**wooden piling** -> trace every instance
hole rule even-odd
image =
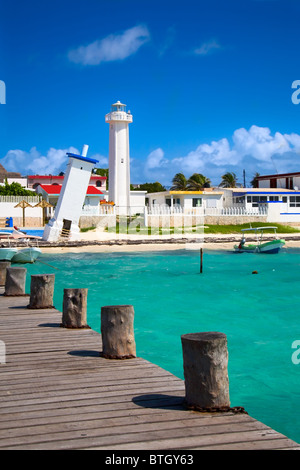
[[[203,250],[204,249],[200,248],[200,273],[204,272],[203,271]]]
[[[185,382],[186,398],[186,402],[188,406],[196,409],[207,409],[217,407],[220,409],[225,408],[230,406],[229,394],[228,365],[228,361],[227,338],[225,334],[217,332],[204,332],[202,333],[194,333],[181,336],[183,352],[183,361]]]
[[[67,288],[69,289],[64,289],[63,304],[62,327],[69,328],[90,328],[87,324],[87,297],[88,289],[84,288],[76,289],[78,288]]]
[[[26,295],[25,292],[26,277],[27,269],[23,267],[7,267],[6,270],[5,291],[4,294],[6,296],[22,296]]]
[[[40,275],[31,275],[30,298],[30,302],[27,308],[32,309],[43,309],[54,308],[53,303],[54,288],[55,274],[44,274]]]
[[[9,261],[1,261],[0,264],[0,286],[5,286],[6,276],[6,269],[11,266],[11,262]]]
[[[101,356],[110,359],[127,359],[136,357],[136,347],[134,335],[133,320],[134,322],[134,310],[132,305],[118,305],[116,306],[105,306],[101,308],[101,329],[103,348]]]

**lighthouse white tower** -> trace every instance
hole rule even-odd
[[[129,125],[132,121],[132,115],[126,111],[126,105],[121,103],[122,102],[118,101],[111,106],[111,112],[105,115],[105,121],[110,124],[109,131],[109,200],[115,203],[117,214],[124,215],[128,215],[130,212],[130,167],[129,144]]]

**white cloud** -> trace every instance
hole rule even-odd
[[[243,128],[236,130],[233,136],[234,148],[239,158],[240,159],[247,155],[250,155],[260,161],[268,161],[274,155],[281,155],[291,150],[288,140],[285,136],[277,132],[272,137],[270,129],[259,127],[253,125],[249,131]]]
[[[173,177],[177,172],[183,172],[188,178],[195,172],[199,172],[210,178],[215,185],[220,183],[222,174],[227,171],[234,171],[240,176],[245,168],[250,181],[256,171],[262,174],[280,172],[299,171],[300,165],[300,135],[294,133],[290,134],[283,134],[276,132],[273,136],[269,128],[252,125],[249,130],[242,128],[236,130],[232,137],[232,143],[226,138],[199,145],[196,149],[191,151],[186,155],[170,159],[166,158],[162,149],[157,149],[149,154],[146,161],[144,176],[153,181],[157,180],[164,184],[170,184]]]
[[[212,40],[205,42],[198,48],[194,50],[194,53],[197,55],[205,56],[210,54],[221,48],[221,46],[216,40],[212,39]]]
[[[167,164],[167,160],[165,159],[164,158],[164,153],[162,149],[158,148],[150,153],[147,158],[145,168],[147,170],[157,168],[159,168]]]
[[[108,168],[108,158],[100,154],[94,154],[91,158],[96,160],[99,162],[96,165],[97,168]]]
[[[18,172],[25,176],[32,174],[38,174],[42,175],[47,174],[52,174],[54,175],[60,173],[61,171],[65,172],[68,160],[67,153],[82,154],[76,148],[72,147],[65,149],[60,149],[50,148],[44,156],[34,147],[28,152],[18,149],[8,151],[6,155],[0,161],[4,168],[8,171]],[[90,157],[99,161],[97,167],[103,166],[107,167],[108,163],[108,159],[100,154],[96,154]]]
[[[146,26],[140,25],[126,30],[120,34],[112,34],[102,39],[94,41],[94,42],[86,46],[81,46],[78,48],[70,51],[68,55],[70,61],[86,65],[98,65],[103,62],[122,60],[132,55],[138,51],[138,49],[150,39],[150,35]]]

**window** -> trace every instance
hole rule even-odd
[[[269,201],[279,201],[279,196],[269,196]]]
[[[181,205],[180,204],[180,198],[173,198],[173,206],[175,206],[175,204]],[[170,208],[172,203],[171,200],[172,202],[171,198],[166,198],[165,202]]]
[[[300,207],[300,196],[290,196],[290,207]]]
[[[287,197],[285,196],[282,197],[282,202],[285,203],[287,203]]]
[[[247,203],[252,203],[252,207],[258,207],[258,205],[262,203],[266,203],[267,201],[267,196],[247,196]]]
[[[202,198],[193,198],[193,207],[201,207],[202,205]]]

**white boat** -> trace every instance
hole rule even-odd
[[[235,245],[234,248],[236,252],[261,253],[267,253],[265,254],[274,253],[278,253],[284,244],[285,246],[285,241],[281,239],[277,238],[276,234],[277,226],[267,226],[263,227],[259,227],[253,228],[251,227],[247,229],[242,229],[242,232],[254,232],[256,236],[256,243],[246,244],[244,234],[241,241],[239,245]],[[270,229],[274,230],[274,238],[269,241],[263,240],[264,231],[269,231]]]
[[[27,247],[23,249],[19,249],[16,254],[15,253],[10,262],[15,263],[34,263],[36,260],[41,254],[41,250],[37,247],[27,246],[29,247]]]
[[[11,261],[12,257],[18,252],[18,249],[10,246],[10,238],[11,234],[8,232],[0,232],[0,240],[4,240],[9,242],[9,246],[8,247],[0,245],[0,261]]]
[[[27,244],[27,248],[18,249],[14,255],[11,260],[12,263],[34,263],[41,254],[41,250],[36,246],[30,246],[29,244],[30,240],[37,240],[43,237],[33,236],[29,235],[20,231],[15,227],[11,235],[12,238],[22,241]]]

